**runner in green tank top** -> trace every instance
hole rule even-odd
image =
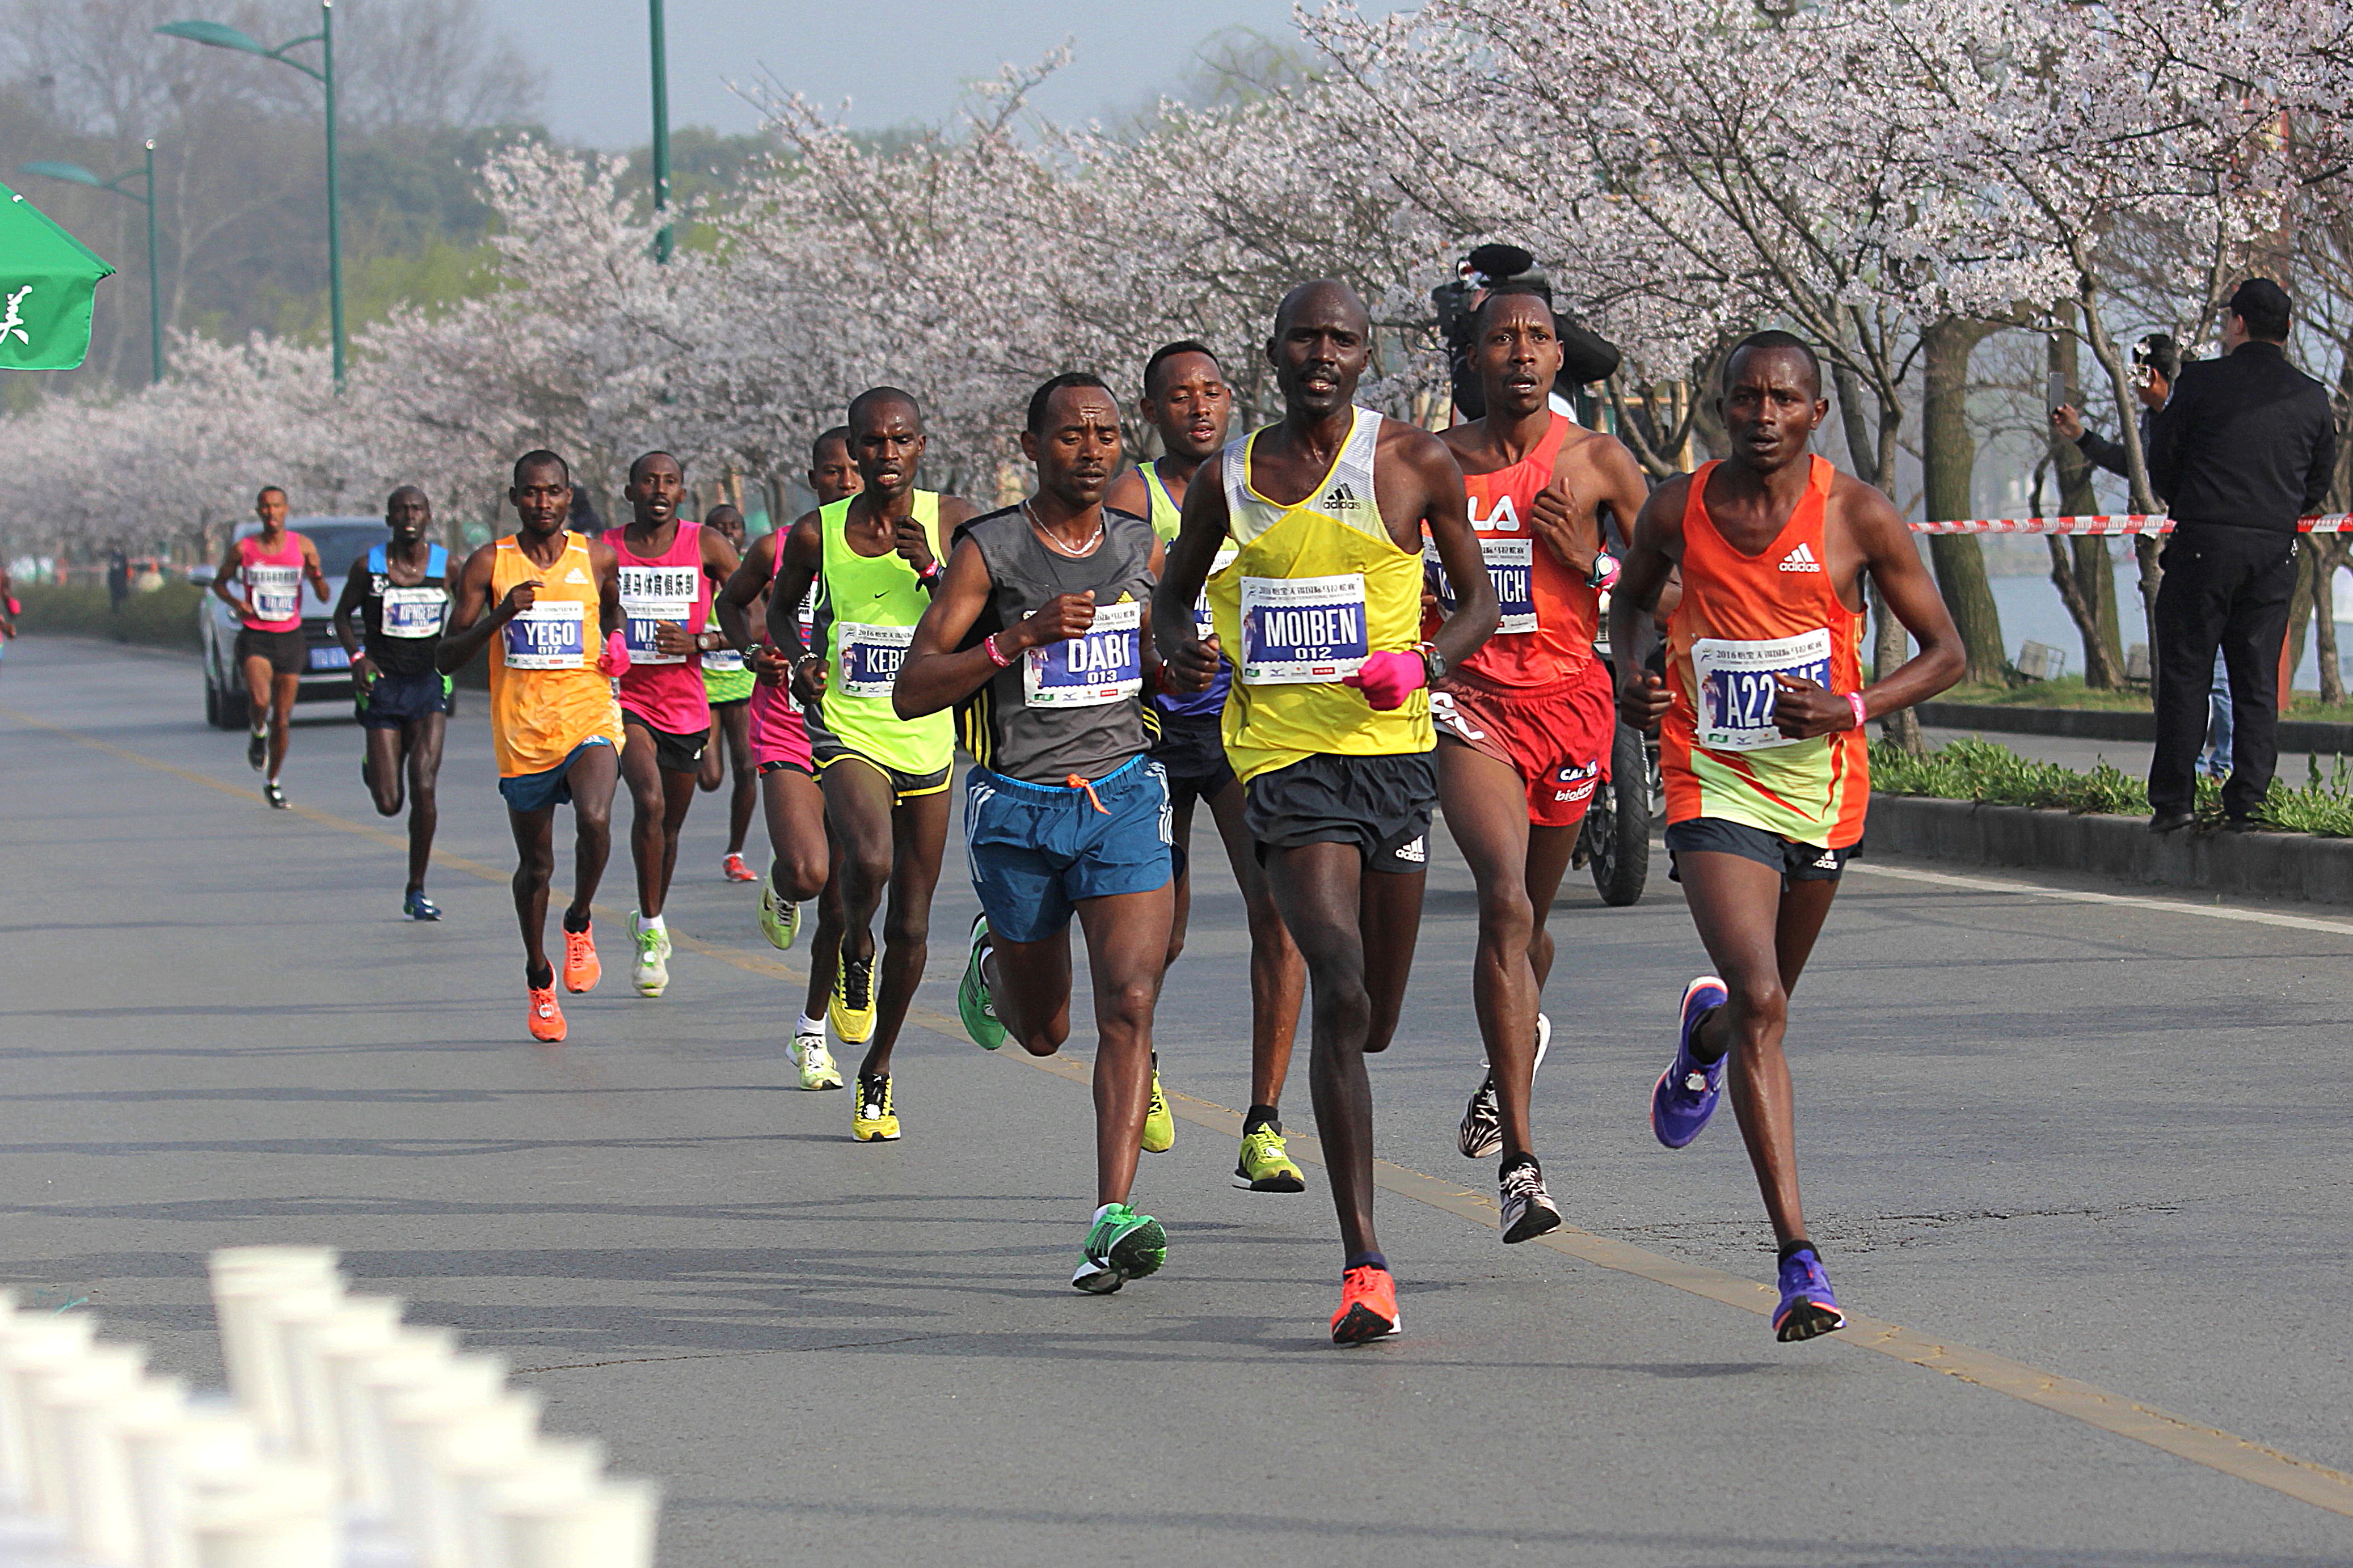
[[[899,665],[941,576],[941,543],[976,510],[964,500],[915,489],[915,476],[925,445],[919,404],[904,390],[877,386],[853,399],[847,420],[864,489],[798,519],[785,542],[768,611],[768,639],[789,658],[825,799],[840,894],[838,928],[822,903],[817,942],[820,952],[839,944],[828,1019],[843,1042],[867,1045],[853,1107],[853,1138],[886,1142],[901,1136],[889,1079],[892,1047],[926,962],[928,922],[948,821],[954,718],[944,713],[911,722],[896,718],[890,697]],[[814,648],[805,642],[797,609],[813,583],[817,589]],[[872,921],[887,890],[889,901],[878,984]]]

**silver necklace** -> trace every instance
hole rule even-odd
[[[1094,531],[1086,540],[1076,545],[1069,544],[1045,526],[1036,514],[1030,501],[1026,499],[1020,503],[1025,517],[1051,547],[1067,555],[1080,558],[1091,553],[1103,537],[1104,526],[1100,519]]]

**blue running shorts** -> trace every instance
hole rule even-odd
[[[572,794],[568,780],[569,770],[589,747],[611,745],[609,739],[595,735],[574,749],[558,766],[537,773],[501,778],[498,788],[512,813],[527,815],[572,801]]]
[[[1017,781],[976,765],[967,772],[965,832],[970,876],[994,935],[1023,943],[1042,940],[1065,929],[1081,900],[1155,890],[1172,879],[1170,807],[1166,775],[1160,764],[1140,754],[1085,789]]]

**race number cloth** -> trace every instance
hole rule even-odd
[[[300,630],[305,541],[301,535],[288,531],[277,550],[265,550],[258,534],[237,541],[240,584],[258,614],[251,617],[239,616],[243,625],[250,629],[277,632]]]
[[[1251,450],[1263,430],[1229,445],[1219,462],[1237,555],[1209,579],[1208,591],[1220,641],[1239,670],[1221,723],[1229,760],[1242,781],[1315,755],[1391,755],[1428,752],[1435,743],[1426,691],[1417,690],[1396,710],[1375,710],[1360,692],[1339,684],[1373,650],[1409,652],[1419,644],[1423,576],[1421,552],[1399,548],[1384,524],[1376,494],[1376,458],[1382,416],[1358,407],[1349,435],[1324,479],[1295,504],[1271,501],[1252,484]]]
[[[1498,631],[1458,668],[1485,681],[1506,687],[1546,688],[1556,686],[1590,662],[1599,618],[1599,594],[1567,566],[1534,531],[1533,514],[1536,499],[1552,481],[1561,449],[1577,426],[1556,412],[1547,433],[1522,461],[1505,468],[1465,476],[1469,517],[1501,607]],[[1436,547],[1425,539],[1425,552],[1433,568],[1440,608],[1451,615],[1454,595],[1437,562]],[[1434,616],[1425,620],[1424,636],[1434,636],[1440,618]]]
[[[640,537],[633,545],[628,528],[607,530],[605,540],[617,552],[624,634],[631,662],[617,682],[620,706],[655,729],[677,735],[707,731],[711,722],[708,697],[696,658],[691,653],[666,653],[656,648],[656,626],[665,622],[678,626],[691,637],[702,634],[709,621],[712,584],[704,571],[701,525],[679,521],[666,547],[647,549],[652,542]]]
[[[385,637],[410,640],[438,637],[445,624],[448,602],[446,592],[440,587],[387,585],[382,595],[383,610],[382,631]]]
[[[393,581],[388,544],[372,545],[356,568],[361,595],[358,603],[364,650],[381,674],[417,677],[433,674],[436,647],[446,625],[449,601],[447,591],[448,552],[441,545],[426,544],[418,583],[405,585]]]
[[[892,546],[871,557],[850,546],[847,531],[856,495],[825,506],[818,511],[822,547],[810,646],[825,658],[828,678],[818,705],[821,725],[849,751],[885,769],[917,776],[938,773],[953,762],[955,717],[945,710],[912,721],[899,719],[892,706],[891,688],[919,619],[932,601],[910,563]],[[913,496],[912,518],[924,530],[934,559],[944,560],[938,523],[939,496],[919,489]]]
[[[600,597],[586,539],[566,531],[563,553],[544,568],[523,554],[514,536],[496,543],[487,605],[494,609],[515,584],[538,581],[533,605],[502,626],[492,640],[490,662],[491,735],[501,777],[509,778],[546,772],[562,764],[579,745],[599,738],[618,747],[623,736],[611,679],[596,669],[595,647],[602,641]]]
[[[1099,606],[1090,629],[1079,637],[1026,651],[1024,665],[1024,702],[1029,708],[1102,706],[1136,697],[1142,689],[1140,632],[1142,605],[1134,602]]]
[[[1755,557],[1736,550],[1719,534],[1705,507],[1706,489],[1719,464],[1707,463],[1691,479],[1683,519],[1683,596],[1667,626],[1670,708],[1662,726],[1662,755],[1670,824],[1704,817],[1744,823],[1788,839],[1830,848],[1850,847],[1862,837],[1869,786],[1866,740],[1859,727],[1809,740],[1790,742],[1772,723],[1779,675],[1802,678],[1840,694],[1860,689],[1862,616],[1841,601],[1826,565],[1825,510],[1835,470],[1826,459],[1815,457],[1805,492],[1775,541]]]

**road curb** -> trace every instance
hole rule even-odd
[[[1869,847],[1885,851],[1972,864],[2084,872],[2136,883],[2200,889],[2215,892],[2337,904],[2353,903],[2353,840],[2295,834],[2226,833],[2192,828],[2163,836],[2150,835],[2146,818],[1873,794],[1869,821]]]
[[[2149,712],[1940,702],[1920,703],[1916,710],[1921,723],[1933,728],[2154,743],[2155,716]],[[2353,754],[2353,723],[2283,720],[2278,726],[2278,750],[2283,753]]]

